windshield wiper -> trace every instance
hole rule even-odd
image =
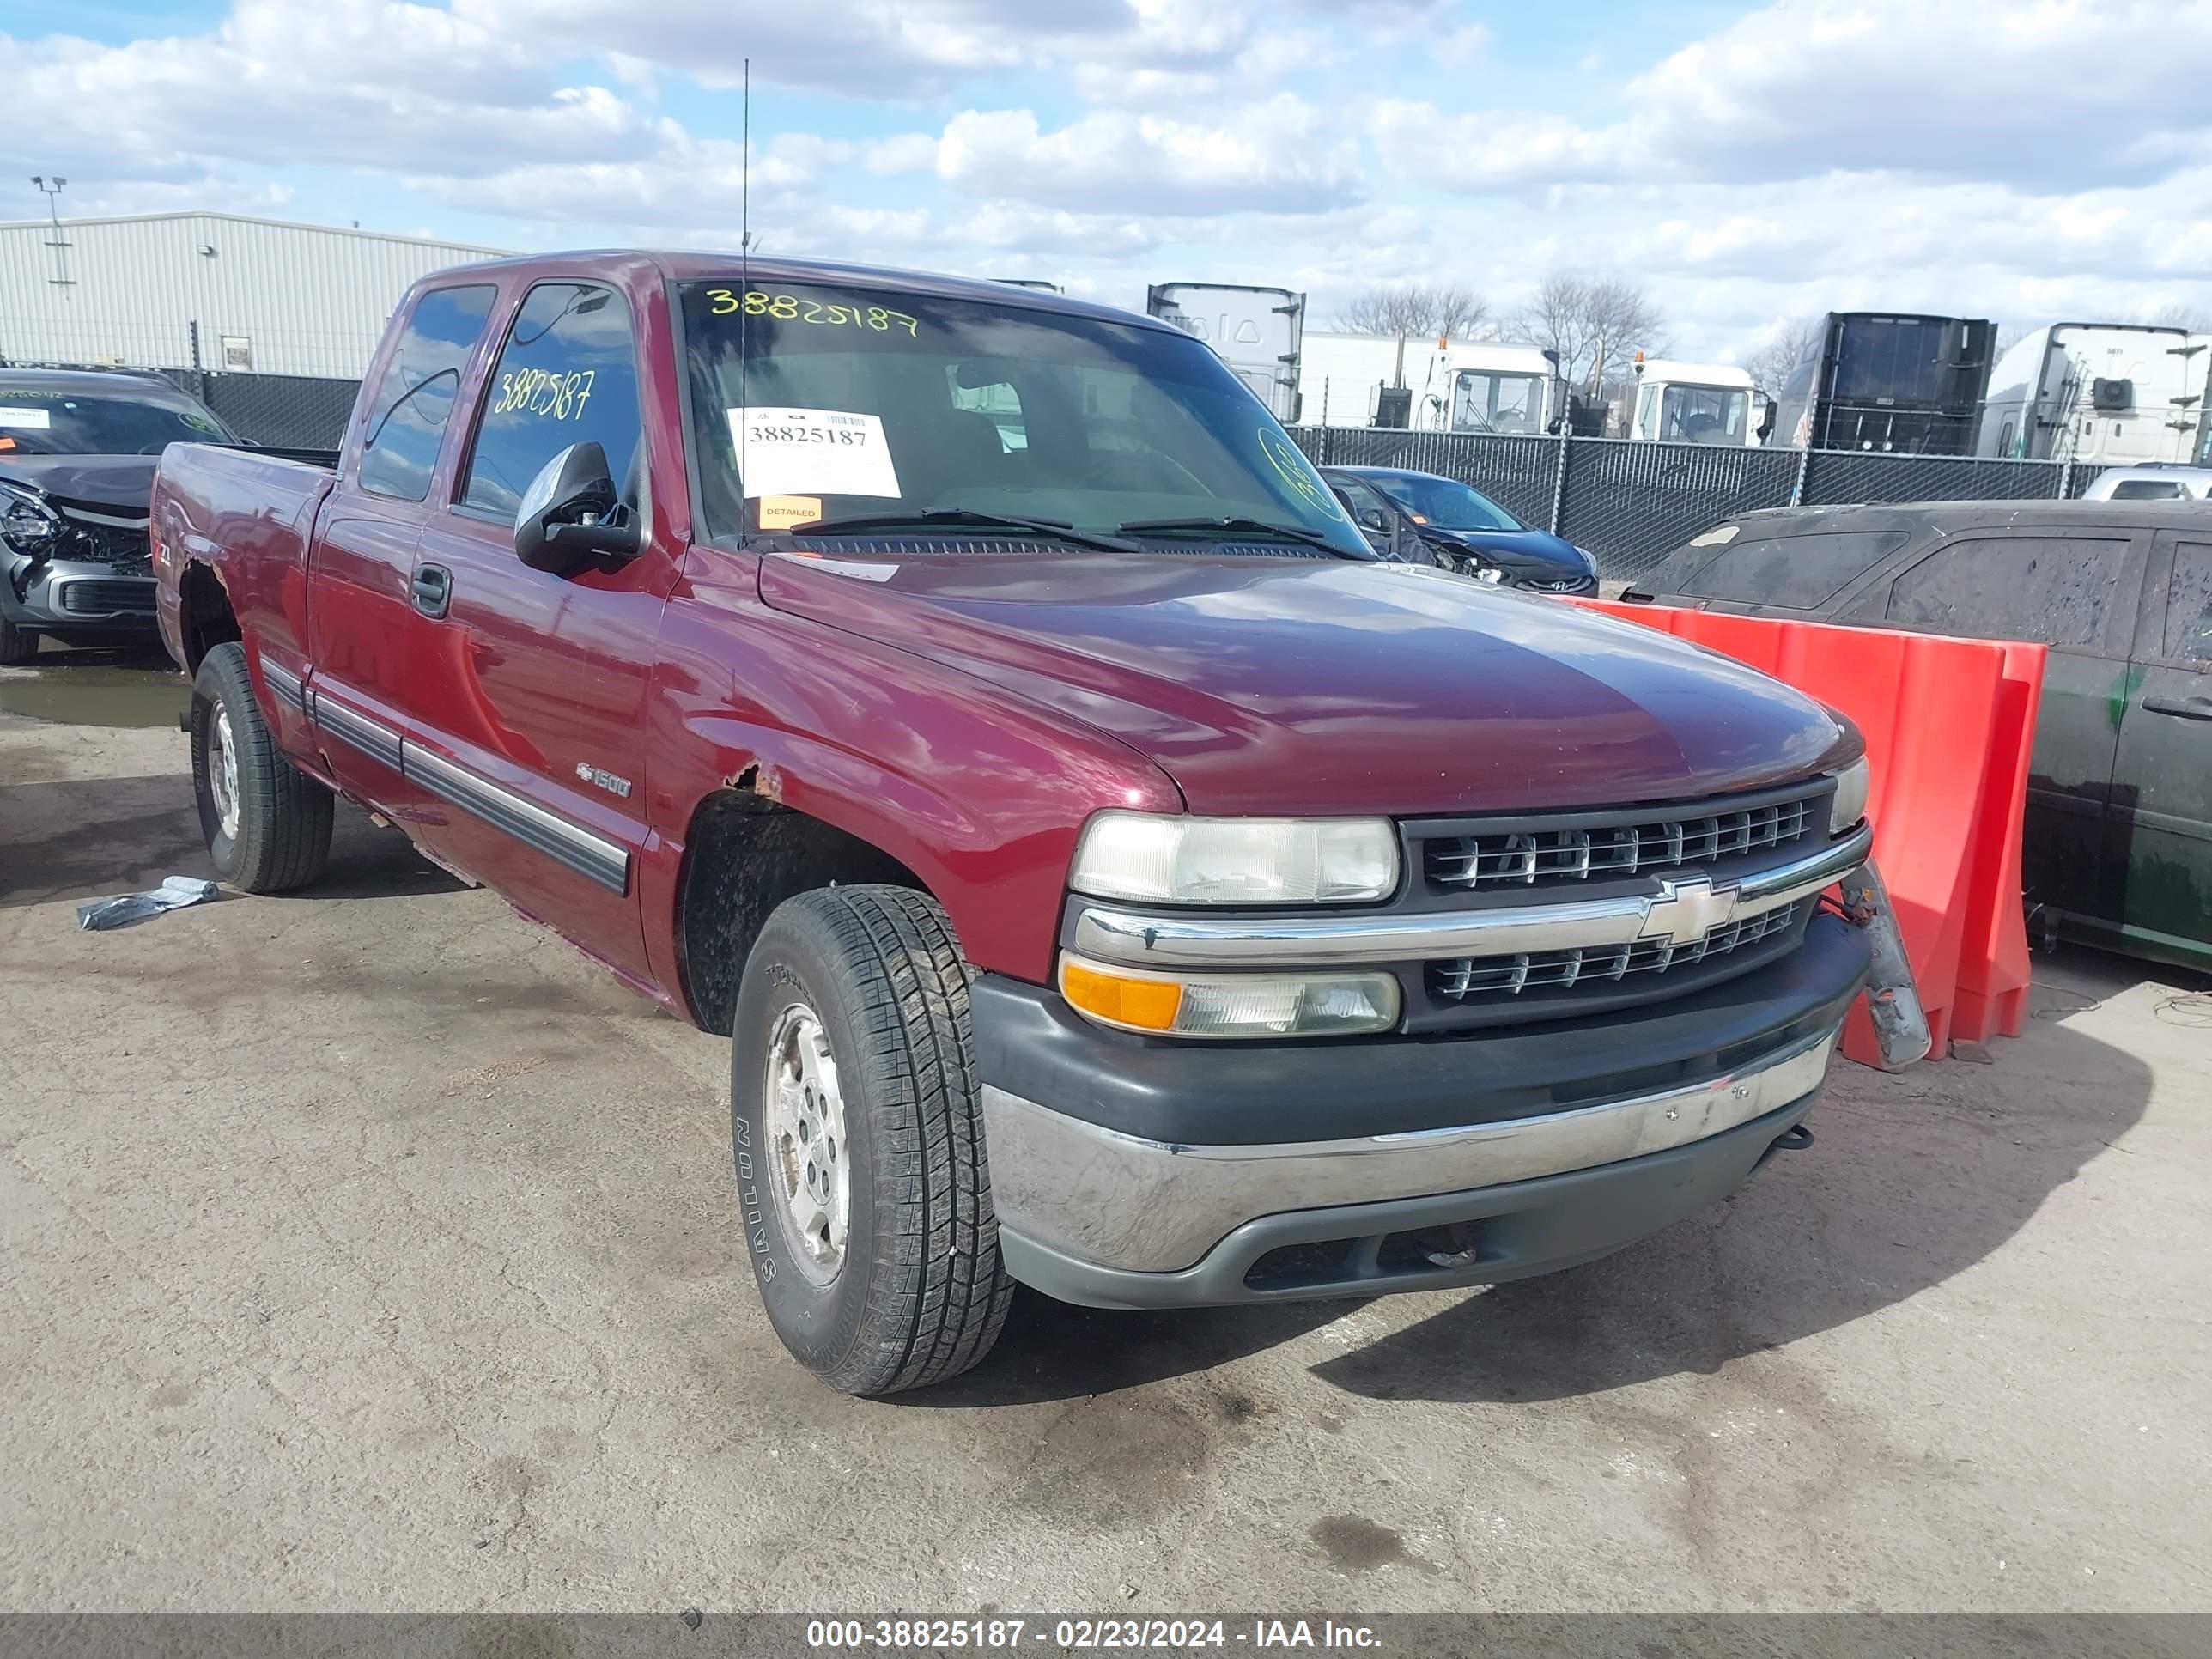
[[[1233,516],[1212,518],[1203,517],[1125,521],[1116,527],[1122,535],[1157,532],[1216,531],[1244,534],[1271,534],[1322,550],[1340,558],[1373,562],[1372,550],[1356,553],[1328,540],[1326,537],[1302,527],[1248,518]]]
[[[1065,521],[992,514],[962,508],[848,516],[793,526],[787,533],[803,536],[850,533],[906,527],[968,527],[1023,532],[1101,550],[1136,553],[1145,550],[1134,544],[1112,537],[1079,531]]]

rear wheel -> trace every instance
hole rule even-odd
[[[999,1256],[969,1021],[967,969],[945,913],[926,896],[904,888],[855,884],[810,892],[785,902],[767,921],[745,966],[736,1007],[732,1048],[732,1127],[741,1215],[758,1287],[772,1326],[793,1355],[831,1386],[853,1395],[881,1395],[935,1382],[963,1372],[988,1353],[1002,1328],[1013,1291]]]
[[[0,617],[0,665],[17,665],[29,661],[38,652],[40,636],[36,630],[23,628]]]
[[[252,693],[242,645],[228,641],[210,648],[195,677],[189,722],[195,790],[204,832],[219,876],[246,892],[273,893],[290,890],[313,880],[326,862],[333,822],[333,799],[327,789],[295,768],[276,746]]]

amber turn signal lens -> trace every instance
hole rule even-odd
[[[1132,977],[1111,973],[1064,957],[1060,967],[1060,990],[1070,1004],[1079,1011],[1108,1024],[1140,1030],[1166,1032],[1174,1028],[1182,998],[1182,986],[1171,980]]]

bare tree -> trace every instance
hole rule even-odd
[[[1573,385],[1592,383],[1608,364],[1617,369],[1638,349],[1655,354],[1665,349],[1666,333],[1662,314],[1639,287],[1618,278],[1592,278],[1556,272],[1544,277],[1528,302],[1509,320],[1508,337],[1558,353],[1561,372]]]
[[[1398,285],[1375,285],[1353,296],[1338,313],[1339,326],[1351,332],[1396,339],[1398,349],[1394,385],[1403,386],[1406,343],[1410,337],[1464,335],[1478,326],[1488,314],[1487,304],[1480,295],[1461,284],[1444,283],[1417,283]]]
[[[1778,395],[1793,368],[1820,339],[1824,320],[1815,316],[1783,319],[1771,325],[1764,341],[1747,356],[1743,366],[1751,375],[1756,387],[1771,396]]]
[[[2162,307],[2147,314],[2142,320],[2151,325],[2182,328],[2192,332],[2212,332],[2212,309],[2176,302]]]

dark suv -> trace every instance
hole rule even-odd
[[[1625,599],[2042,644],[2050,647],[2027,798],[2024,875],[2032,924],[2145,957],[2212,969],[2212,509],[2193,501],[2000,501],[1778,509],[1746,514],[1701,533],[1626,592]]]
[[[155,641],[154,587],[149,562],[148,505],[156,459],[170,442],[236,443],[235,436],[201,403],[157,376],[116,371],[0,368],[0,665],[23,662],[36,651],[41,635],[71,645]]]

